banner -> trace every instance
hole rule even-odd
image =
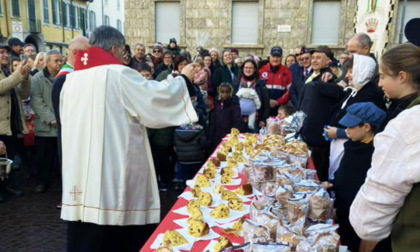
[[[372,38],[373,44],[371,51],[378,58],[382,55],[388,43],[389,35],[390,24],[394,16],[394,12],[395,0],[358,0],[357,5],[357,12],[355,22],[355,33],[366,33]],[[395,13],[396,18],[397,13]]]

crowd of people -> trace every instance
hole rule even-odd
[[[62,219],[69,220],[69,247],[76,251],[84,246],[81,242],[96,233],[131,236],[119,229],[105,230],[81,224],[87,222],[109,226],[139,225],[141,230],[129,230],[146,233],[144,225],[158,222],[154,209],[159,209],[159,195],[152,189],[157,184],[160,191],[167,191],[172,181],[176,182],[176,190],[183,190],[186,179],[191,179],[225,135],[234,127],[245,133],[257,133],[264,128],[269,117],[285,118],[297,111],[303,111],[307,115],[297,136],[307,143],[320,181],[335,197],[336,216],[342,243],[354,252],[363,247],[373,248],[377,251],[391,251],[391,240],[395,251],[411,251],[420,225],[409,223],[416,222],[418,186],[420,175],[418,165],[420,132],[415,121],[419,112],[420,70],[420,48],[410,43],[399,45],[386,51],[379,62],[371,52],[372,42],[368,34],[360,33],[355,35],[347,42],[347,50],[337,58],[326,45],[310,49],[303,45],[297,47],[294,54],[284,57],[282,47],[273,46],[267,59],[249,54],[241,58],[238,49],[197,48],[196,55],[180,49],[175,38],[170,39],[167,47],[158,42],[153,46],[152,53],[146,53],[146,46],[139,43],[131,50],[120,33],[111,27],[101,26],[93,33],[91,38],[77,37],[70,42],[66,59],[56,50],[37,53],[34,46],[13,38],[9,39],[8,45],[0,44],[0,154],[18,162],[7,179],[1,181],[2,191],[21,197],[23,174],[36,177],[35,193],[48,191],[54,171],[63,174],[63,191],[74,187],[73,193],[63,193]],[[102,192],[89,196],[98,210],[83,213],[71,207],[81,207],[76,198],[92,186],[86,180],[104,187]],[[113,200],[120,202],[124,207],[142,209],[149,213],[127,214],[126,218],[106,212]],[[141,186],[147,195],[138,207],[129,196],[118,198],[131,188],[135,192],[141,192],[130,182],[137,177],[144,182]],[[89,174],[99,166],[102,176],[112,175],[115,181],[111,182],[106,179],[94,180]],[[156,168],[139,175],[129,168],[141,163]],[[111,170],[120,166],[126,167],[123,175]],[[86,184],[84,190],[78,191],[79,180]],[[118,183],[125,183],[117,191],[111,191]],[[74,171],[88,165],[88,170]],[[95,83],[96,87],[90,87],[87,82]],[[107,67],[122,64],[126,67]],[[406,216],[397,215],[402,210]]]

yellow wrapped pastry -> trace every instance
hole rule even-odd
[[[192,187],[191,193],[193,197],[198,198],[200,196],[201,192],[201,188],[196,184],[194,187],[193,189]]]
[[[220,161],[217,157],[209,160],[217,167],[221,166],[220,165]]]
[[[239,152],[238,151],[242,152],[243,146],[243,144],[239,142],[235,144],[235,152]]]
[[[222,149],[218,151],[217,154],[217,158],[221,161],[226,161],[227,153],[225,149]]]
[[[226,175],[222,175],[221,180],[221,184],[232,184],[232,179],[231,177]]]
[[[226,168],[222,168],[221,173],[222,176],[234,177],[235,174],[233,169],[229,167],[224,167]]]
[[[223,186],[219,184],[215,184],[214,188],[213,189],[213,193],[220,194],[224,191],[226,190]]]
[[[216,168],[215,164],[211,161],[210,161],[206,163],[206,168],[209,168],[216,169]]]
[[[229,198],[228,201],[228,207],[233,210],[238,211],[242,211],[244,210],[243,205],[243,203],[241,199],[237,198]]]
[[[239,187],[235,190],[235,194],[236,193],[239,195],[243,195],[243,196],[252,194],[252,186],[250,184],[247,184],[243,185]]]
[[[193,208],[191,214],[190,218],[187,221],[188,225],[189,224],[191,220],[197,220],[202,221],[203,219],[203,215],[200,209],[198,208]]]
[[[223,204],[220,205],[215,208],[215,209],[210,212],[210,216],[214,218],[215,219],[229,218],[230,215],[229,210],[227,206]]]
[[[156,251],[157,252],[173,252],[172,246],[173,247],[170,242],[171,241],[165,241],[164,243],[163,241]]]
[[[200,204],[198,200],[191,200],[189,201],[188,201],[187,205],[187,209],[188,213],[192,213],[193,209],[201,207],[200,206]]]
[[[205,168],[203,173],[206,177],[206,178],[210,179],[214,179],[216,175],[217,172],[215,168],[211,168],[207,167],[208,168]]]
[[[163,242],[171,242],[169,243],[173,246],[177,246],[181,245],[186,244],[188,243],[186,239],[180,234],[177,231],[173,230],[167,230],[165,233],[163,238]]]
[[[196,220],[191,220],[189,224],[188,230],[187,232],[190,236],[197,237],[201,237],[207,235],[209,231],[209,227],[208,224],[202,221]]]
[[[238,198],[238,197],[235,193],[231,191],[226,190],[222,192],[221,195],[221,199],[226,201],[230,199],[231,198]]]
[[[203,187],[210,187],[210,183],[207,177],[203,175],[199,174],[198,176],[197,174],[196,181],[196,186],[197,184],[200,188]]]
[[[202,192],[199,197],[199,201],[201,206],[211,206],[212,202],[212,198],[210,193],[206,193]]]
[[[237,163],[236,158],[230,157],[232,158],[228,158],[227,161],[227,167],[233,168],[237,168]]]
[[[236,221],[233,226],[232,229],[238,231],[242,231],[242,225],[244,222],[245,218],[243,216],[242,218]]]
[[[214,247],[214,251],[217,252],[229,247],[233,246],[231,242],[230,243],[229,239],[223,236],[221,236],[218,241],[215,245]]]
[[[231,131],[231,135],[235,135],[238,136],[240,132],[237,128],[232,128]]]

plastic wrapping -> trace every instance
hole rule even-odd
[[[258,243],[262,243],[274,241],[271,238],[270,233],[267,227],[264,226],[254,222],[250,220],[246,220],[243,224],[243,231],[245,242]]]
[[[302,234],[299,234],[292,231],[286,224],[281,221],[280,221],[277,228],[276,242],[284,242],[289,244],[292,246],[291,250],[294,251],[300,242],[306,239]]]
[[[266,209],[265,209],[260,216],[257,217],[255,221],[259,224],[264,225],[262,226],[267,227],[270,234],[271,239],[274,240],[276,239],[276,235],[278,223],[278,217]]]
[[[333,201],[329,196],[328,192],[325,189],[321,188],[309,197],[309,212],[308,217],[313,220],[316,221],[325,221],[332,218]]]
[[[282,185],[278,187],[275,193],[275,197],[278,201],[281,206],[285,208],[287,205],[287,200],[293,197],[293,187],[290,185]]]
[[[289,252],[291,251],[291,247],[289,244],[283,243],[255,243],[257,244],[252,244],[252,252]]]
[[[269,197],[270,197],[274,198],[276,195],[276,193],[278,186],[275,181],[271,181],[273,182],[266,182],[263,188],[263,190],[264,196]]]
[[[267,132],[268,134],[277,135],[281,135],[282,131],[281,126],[281,124],[283,120],[277,117],[271,117],[269,118],[268,118],[266,122],[267,122]]]
[[[290,125],[284,127],[284,130],[290,132],[299,132],[303,125],[303,123],[306,117],[306,114],[302,111],[298,111],[292,115],[292,119],[291,120]],[[287,119],[289,119],[288,117]]]
[[[292,198],[287,200],[287,219],[290,224],[295,224],[298,220],[302,222],[302,218],[304,222],[299,225],[303,228],[303,227],[306,221],[306,218],[308,214],[308,201],[305,199],[298,199]]]

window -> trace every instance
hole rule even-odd
[[[2,7],[2,2],[0,2],[0,14],[3,14]]]
[[[90,11],[89,20],[89,30],[92,31],[96,28],[96,13],[94,11]]]
[[[77,6],[73,5],[70,5],[69,7],[70,19],[70,23],[71,27],[76,28],[77,30],[78,26],[78,19]]]
[[[232,33],[231,44],[257,44],[258,40],[258,2],[232,2]]]
[[[61,23],[60,17],[61,11],[60,4],[59,0],[52,0],[52,8],[53,24],[56,25],[60,25]]]
[[[109,16],[105,15],[104,20],[104,24],[109,26],[110,24],[110,20]]]
[[[69,22],[69,4],[64,2],[62,6],[62,14],[63,24],[65,27],[69,27],[70,23]]]
[[[10,16],[15,17],[20,17],[20,9],[19,0],[11,0],[11,11],[12,15]]]
[[[117,28],[120,32],[122,32],[122,25],[121,20],[118,20],[118,18],[116,22]]]
[[[404,28],[408,21],[409,21],[414,18],[420,18],[420,1],[407,1],[406,12],[405,11],[404,24]],[[402,14],[403,9],[404,1],[399,1],[398,9],[397,20],[395,31],[395,42],[399,44],[399,38],[401,30]],[[403,38],[402,43],[403,43],[407,42],[407,38],[403,34]],[[403,33],[404,34],[404,30]]]
[[[120,8],[120,0],[117,0],[117,9],[119,12]]]
[[[317,44],[330,45],[336,45],[338,42],[338,35],[339,33],[340,19],[341,1],[314,1],[313,8],[312,26],[312,30],[311,43],[315,45]]]
[[[180,37],[180,2],[155,2],[155,21],[156,19],[155,28],[155,36],[156,42],[169,42],[169,38],[176,38],[178,41]]]
[[[42,8],[43,12],[42,10],[43,16],[42,14],[43,18],[43,23],[48,24],[50,23],[49,18],[49,7],[48,2],[50,1],[46,0],[42,0]]]

